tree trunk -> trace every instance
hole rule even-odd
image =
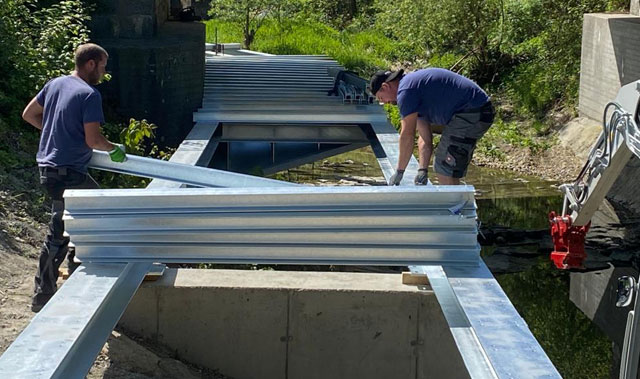
[[[247,5],[245,13],[244,34],[244,48],[248,50],[250,49],[250,46],[252,42],[253,38],[251,35],[249,12],[250,14],[249,5],[247,2]]]

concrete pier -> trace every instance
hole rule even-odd
[[[121,327],[171,348],[180,359],[217,370],[224,374],[238,378],[465,378],[469,376],[434,293],[429,286],[402,285],[400,274],[384,274],[223,270],[169,269],[160,280],[145,284],[139,289],[120,322]]]

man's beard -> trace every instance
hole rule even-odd
[[[91,73],[90,71],[89,77],[90,83],[91,85],[95,85],[99,84],[101,77],[101,75],[97,66]]]

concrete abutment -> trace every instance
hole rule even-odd
[[[168,0],[118,1],[100,0],[91,24],[91,39],[105,48],[110,55],[106,70],[112,73],[112,80],[99,86],[109,110],[124,118],[145,119],[158,125],[157,140],[161,145],[177,146],[193,127],[192,116],[202,103],[204,85],[205,55],[205,25],[198,22],[168,21],[170,9]]]
[[[139,289],[120,322],[121,327],[172,349],[180,359],[202,366],[220,370],[223,374],[239,378],[356,378],[463,378],[469,376],[434,293],[430,288],[402,285],[400,274],[384,274],[223,270],[169,269],[159,281],[145,284]]]

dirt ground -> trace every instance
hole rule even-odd
[[[6,173],[0,171],[0,180],[1,188],[9,188],[0,190],[0,263],[0,341],[0,356],[29,323],[35,314],[30,309],[33,280],[36,269],[39,250],[46,231],[47,209],[42,205],[41,194],[35,176],[31,174],[11,177]],[[130,338],[114,330],[86,377],[91,379],[106,378],[128,379],[143,378],[226,378],[216,372],[187,365],[175,359],[170,351],[143,341]],[[64,283],[60,279],[59,286]]]
[[[474,154],[473,163],[478,166],[483,166],[514,171],[523,174],[536,176],[542,179],[562,182],[566,183],[572,181],[576,178],[585,163],[574,154],[558,143],[543,152],[535,154],[527,147],[515,147],[510,145],[504,144],[500,147],[500,151],[504,153],[505,157],[501,159],[483,156],[480,154]]]
[[[9,173],[0,171],[0,247],[0,347],[0,354],[4,352],[11,343],[27,325],[34,315],[30,309],[30,300],[39,247],[44,236],[48,212],[42,201],[43,194],[39,187],[35,170]],[[225,378],[218,373],[187,365],[175,359],[169,351],[126,336],[119,332],[114,331],[88,374],[89,378]],[[548,179],[565,180],[575,177],[583,163],[557,145],[541,155],[533,155],[527,148],[501,147],[508,157],[504,161],[479,156],[475,158],[478,165],[514,170],[518,172],[535,175]]]

